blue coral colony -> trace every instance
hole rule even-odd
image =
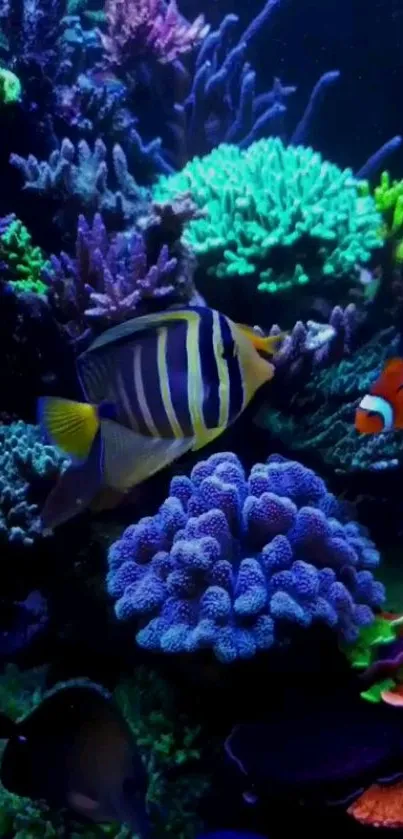
[[[346,835],[359,825],[403,829],[403,622],[401,544],[403,450],[400,411],[403,362],[403,184],[397,102],[388,121],[376,113],[381,147],[371,143],[373,98],[365,44],[360,49],[361,79],[346,59],[344,37],[337,42],[346,83],[357,92],[360,138],[354,149],[339,119],[323,152],[319,148],[341,73],[324,67],[295,126],[290,121],[330,47],[329,34],[343,24],[318,2],[304,12],[305,40],[319,47],[303,57],[299,90],[281,45],[295,44],[296,1],[258,0],[243,10],[195,0],[95,0],[91,4],[49,0],[8,0],[0,11],[0,116],[2,123],[0,250],[1,349],[0,522],[3,574],[0,617],[0,836],[9,839],[55,836],[88,839],[105,833],[113,839],[270,839],[294,834],[304,820],[311,836],[333,830],[334,806]],[[390,29],[402,52],[403,18]],[[375,44],[378,23],[366,9]],[[371,108],[361,102],[366,84]],[[382,41],[382,57],[394,50]]]

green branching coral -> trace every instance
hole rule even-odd
[[[178,714],[171,688],[153,672],[140,668],[131,679],[121,683],[116,690],[114,696],[133,732],[135,742],[142,754],[149,773],[148,800],[153,813],[153,838],[158,839],[171,835],[177,839],[192,839],[200,826],[196,813],[198,803],[208,786],[208,778],[200,771],[189,771],[201,758],[198,727],[190,727],[186,719]],[[67,836],[71,839],[97,839],[104,834],[111,839],[136,839],[128,829],[121,825],[87,826],[69,821],[66,813],[53,811],[44,803],[37,803],[12,795],[0,786],[0,836],[9,839],[54,839]],[[46,668],[25,672],[10,666],[0,678],[0,710],[17,720],[27,715],[41,700],[45,692]],[[169,773],[176,767],[184,770],[171,777]]]
[[[381,175],[380,181],[373,191],[373,196],[377,210],[380,214],[382,218],[381,234],[384,239],[393,241],[394,260],[398,263],[403,263],[403,180],[398,181],[391,179],[389,172],[385,171]],[[369,196],[371,192],[370,184],[366,181],[361,184],[360,190],[361,196]]]
[[[41,279],[41,273],[47,262],[40,248],[33,246],[30,234],[21,221],[12,217],[10,222],[0,236],[0,261],[3,265],[4,279],[8,281],[16,293],[33,292],[39,294],[46,294],[47,288]]]
[[[11,71],[5,68],[0,68],[0,103],[6,104],[6,105],[18,102],[21,98],[22,89],[19,78]]]
[[[365,435],[357,433],[354,424],[355,410],[360,400],[367,392],[380,373],[384,363],[389,356],[398,353],[398,336],[393,327],[377,334],[350,358],[313,374],[305,386],[288,401],[286,410],[276,408],[272,399],[270,405],[262,407],[256,419],[258,425],[267,429],[293,452],[306,451],[313,454],[325,464],[341,472],[369,470],[379,470],[396,467],[402,458],[402,434],[398,431],[385,434]]]
[[[177,194],[189,191],[199,207],[206,209],[206,217],[192,220],[184,233],[185,241],[193,248],[209,274],[220,278],[255,277],[258,290],[273,293],[321,279],[356,275],[357,265],[367,262],[373,249],[381,245],[380,227],[381,221],[371,195],[359,195],[359,185],[350,169],[343,170],[328,162],[310,148],[285,146],[278,137],[258,141],[245,150],[224,143],[206,157],[192,159],[180,173],[160,179],[154,190],[154,198],[158,201],[168,200]]]
[[[189,773],[188,764],[192,767],[201,759],[200,742],[200,729],[189,726],[186,718],[178,714],[171,689],[167,689],[167,684],[152,672],[140,667],[133,680],[122,683],[115,692],[115,696],[132,730],[139,749],[144,753],[150,781],[148,799],[153,806],[155,836],[172,836],[176,839],[191,839],[199,825],[195,816],[198,802],[208,788],[208,778],[199,771]],[[182,766],[184,771],[171,781],[167,775],[167,771]]]

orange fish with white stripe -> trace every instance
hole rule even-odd
[[[403,429],[403,358],[391,358],[385,365],[381,374],[369,391],[362,399],[358,406],[355,417],[355,427],[360,433],[370,434]]]

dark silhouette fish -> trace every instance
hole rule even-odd
[[[0,738],[8,739],[1,764],[0,777],[3,786],[12,793],[35,800],[44,799],[51,806],[58,808],[69,808],[77,814],[94,822],[117,822],[126,824],[143,839],[147,839],[149,832],[146,803],[147,775],[134,743],[131,732],[110,694],[98,685],[77,681],[68,683],[49,692],[39,706],[20,722],[14,723],[4,714],[0,714]]]
[[[403,778],[403,718],[401,710],[383,705],[373,705],[365,702],[358,697],[350,697],[343,694],[305,704],[296,696],[292,707],[276,712],[266,721],[240,725],[235,728],[226,742],[226,751],[245,778],[245,788],[254,790],[255,800],[284,799],[314,804],[347,804],[359,798],[363,791],[375,783],[389,784]]]

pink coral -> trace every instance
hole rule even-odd
[[[152,57],[162,64],[172,63],[180,56],[190,52],[207,34],[209,30],[203,15],[199,15],[192,24],[185,20],[179,12],[175,0],[170,0],[167,6],[163,0],[107,0],[105,9],[108,26],[108,34],[100,33],[105,51],[107,63],[116,70],[130,69],[136,59],[144,57]]]

